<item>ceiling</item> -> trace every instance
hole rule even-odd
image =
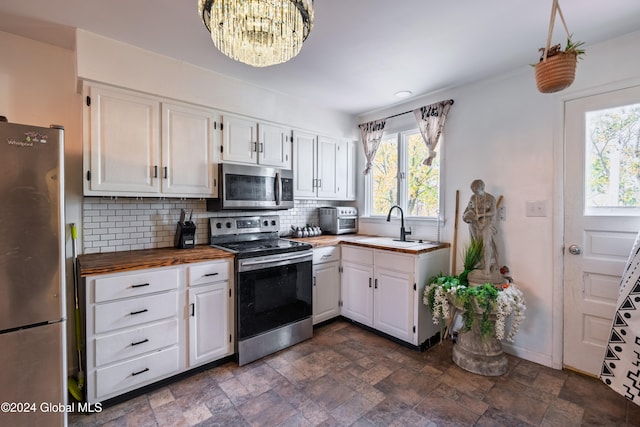
[[[197,13],[197,0],[3,0],[0,4],[0,30],[69,48],[74,46],[74,28],[79,28],[187,62],[255,85],[306,99],[318,105],[351,114],[361,114],[402,102],[393,94],[407,89],[416,96],[510,71],[537,61],[539,48],[546,43],[552,0],[316,0],[314,4],[315,18],[314,27],[300,54],[289,62],[266,68],[255,68],[231,60],[217,51]],[[640,0],[562,0],[561,7],[575,40],[585,41],[588,53],[589,45],[640,29]],[[567,39],[558,18],[554,31],[554,42],[560,43]]]

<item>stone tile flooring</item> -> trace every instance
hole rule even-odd
[[[483,377],[462,370],[451,361],[451,342],[445,342],[421,353],[401,346],[344,321],[339,321],[317,328],[312,339],[243,367],[230,362],[91,415],[70,414],[69,426],[354,426],[579,426],[583,425],[618,426],[640,426],[640,407],[620,396],[598,380],[568,371],[558,371],[509,355],[509,373],[499,377]]]

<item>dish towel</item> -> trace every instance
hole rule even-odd
[[[615,391],[640,406],[640,231],[632,248],[621,282],[617,305],[609,340],[606,350],[600,378]]]

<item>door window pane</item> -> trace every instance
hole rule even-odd
[[[585,146],[586,159],[585,172],[585,208],[629,208],[640,207],[640,104],[619,107],[589,112],[586,113]]]
[[[372,215],[386,215],[390,207],[398,203],[397,181],[398,171],[398,150],[397,135],[382,140],[375,157],[375,161],[372,170],[373,189],[372,190]]]
[[[407,135],[408,164],[407,171],[407,187],[408,194],[407,207],[409,216],[436,217],[439,206],[439,156],[436,156],[431,166],[425,166],[422,161],[428,157],[428,150],[423,140],[422,136],[418,133]]]

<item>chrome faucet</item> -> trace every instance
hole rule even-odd
[[[386,221],[390,222],[391,218],[391,214],[394,208],[396,208],[400,211],[401,219],[400,237],[399,241],[406,241],[406,236],[411,234],[411,231],[406,231],[405,229],[404,222],[404,218],[403,211],[401,207],[397,205],[393,205],[390,209],[387,216]]]

